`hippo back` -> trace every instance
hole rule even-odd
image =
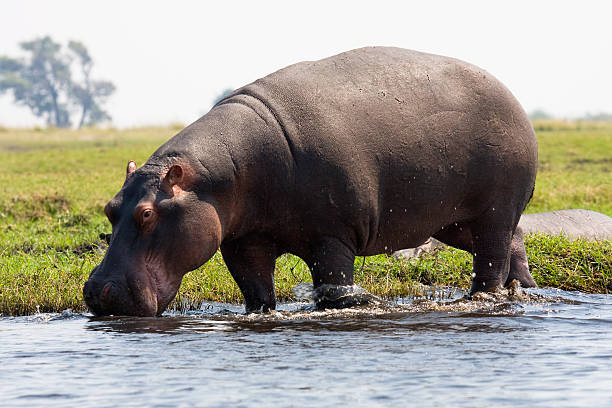
[[[537,146],[534,133],[527,116],[513,96],[499,81],[482,69],[455,59],[396,48],[369,47],[351,51],[318,61],[299,63],[280,70],[239,89],[221,101],[219,105],[234,102],[255,106],[265,106],[279,124],[292,164],[285,181],[288,193],[284,199],[299,219],[284,221],[301,225],[300,233],[307,235],[307,228],[313,228],[312,234],[349,236],[358,254],[372,254],[418,244],[452,222],[469,220],[486,209],[492,200],[482,199],[484,191],[490,197],[504,194],[517,202],[510,217],[517,220],[531,194],[536,172]]]

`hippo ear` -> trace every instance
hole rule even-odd
[[[174,164],[176,165],[171,166],[167,173],[165,177],[165,182],[169,184],[171,186],[173,186],[182,182],[184,173],[182,166],[178,164]]]
[[[181,190],[183,190],[179,187],[183,184],[185,175],[183,167],[179,164],[173,164],[169,169],[164,177],[163,182],[163,188],[169,193],[173,193],[174,196]]]
[[[126,180],[137,168],[136,163],[133,161],[129,161],[127,165],[126,172]]]

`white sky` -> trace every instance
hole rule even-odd
[[[0,3],[0,55],[18,56],[19,42],[46,35],[65,44],[70,38],[84,42],[95,61],[94,77],[114,81],[117,91],[106,106],[113,118],[114,124],[121,127],[174,122],[189,123],[208,111],[214,98],[225,88],[236,88],[294,62],[319,59],[346,50],[368,45],[391,45],[451,56],[479,65],[504,82],[528,111],[540,108],[563,117],[603,111],[612,112],[612,1],[414,1],[244,1],[70,1],[22,0]],[[39,122],[24,108],[14,108],[11,96],[0,97],[0,124],[6,126],[31,126]]]

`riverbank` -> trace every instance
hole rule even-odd
[[[90,271],[103,257],[104,245],[98,237],[101,232],[111,232],[102,210],[104,205],[119,189],[123,182],[127,160],[136,160],[139,165],[162,143],[182,128],[178,126],[140,129],[24,130],[0,129],[0,184],[2,188],[0,199],[0,315],[18,315],[44,311],[55,312],[70,308],[76,311],[84,310],[81,289]],[[538,176],[535,195],[526,212],[538,212],[569,208],[585,208],[612,215],[612,187],[610,183],[612,167],[612,125],[555,127],[547,125],[537,132],[540,152]],[[529,260],[534,277],[539,285],[595,293],[611,293],[612,245],[610,241],[600,242],[569,241],[559,237],[529,236],[526,243]],[[383,255],[355,260],[356,282],[375,294],[387,297],[418,295],[423,284],[469,287],[471,260],[468,254],[448,247],[414,260],[400,260]],[[173,306],[179,309],[198,305],[203,301],[241,302],[241,294],[217,253],[205,266],[187,275]],[[297,257],[283,256],[277,261],[276,288],[279,299],[291,299],[291,287],[311,279],[308,269]]]
[[[9,258],[3,257],[3,269],[0,279],[0,315],[21,315],[39,312],[58,312],[69,308],[78,312],[86,311],[81,292],[90,271],[102,258],[104,246],[102,242],[87,252],[75,252],[70,250],[48,251],[45,255],[22,253]],[[451,248],[444,248],[414,259],[399,259],[389,256],[381,255],[357,259],[355,263],[355,282],[375,295],[391,299],[395,297],[426,297],[423,285],[440,286],[450,286],[466,289],[470,287],[471,256],[465,252]],[[532,274],[540,287],[551,287],[567,290],[576,290],[588,293],[612,293],[612,242],[574,241],[561,237],[530,235],[525,241]],[[177,296],[169,309],[186,310],[200,308],[202,302],[211,301],[234,303],[242,303],[242,296],[224,264],[221,256],[218,252],[206,265],[186,275]],[[277,296],[279,300],[293,300],[291,289],[302,282],[311,282],[310,274],[305,264],[297,256],[285,255],[278,259],[275,276]]]

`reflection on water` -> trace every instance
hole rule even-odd
[[[319,332],[323,331],[334,332],[369,332],[382,333],[399,330],[448,332],[453,331],[493,332],[521,330],[513,327],[506,328],[498,327],[494,324],[471,322],[469,324],[459,323],[453,320],[446,320],[449,316],[443,315],[437,316],[440,321],[434,322],[430,320],[436,316],[430,315],[425,319],[421,316],[408,316],[408,313],[384,316],[377,316],[376,320],[362,319],[342,319],[341,321],[293,320],[248,321],[239,319],[233,321],[187,317],[164,317],[156,319],[119,319],[95,322],[98,324],[87,326],[88,330],[116,333],[132,334],[153,333],[173,335],[182,335],[192,333],[223,332],[241,332],[248,331],[258,333],[265,333],[290,330],[301,332]],[[477,314],[471,314],[465,317],[476,318]],[[410,322],[405,321],[410,318]]]
[[[528,302],[495,300],[467,301],[457,298],[446,301],[400,301],[396,307],[359,308],[334,311],[316,311],[307,303],[283,303],[277,312],[267,315],[245,315],[240,305],[211,304],[197,312],[167,314],[160,318],[92,317],[68,312],[15,318],[0,318],[0,405],[5,406],[130,406],[339,406],[462,406],[479,407],[502,406],[612,406],[612,295],[592,295],[537,289]]]

